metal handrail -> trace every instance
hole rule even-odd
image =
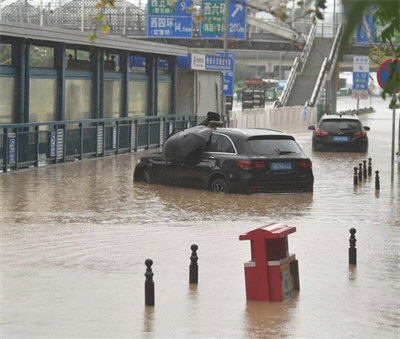
[[[287,82],[282,94],[280,101],[274,102],[274,107],[281,106],[285,106],[287,102],[288,98],[298,74],[303,72],[304,66],[307,60],[314,42],[316,34],[316,25],[314,24],[311,29],[306,41],[305,46],[300,56],[295,58],[293,65],[289,74]]]
[[[297,69],[299,65],[299,59],[297,56],[294,60],[291,70],[289,74],[287,82],[282,93],[280,101],[275,102],[274,104],[275,108],[277,106],[285,106],[287,102],[287,100],[292,88],[297,75]]]
[[[325,58],[322,65],[318,76],[317,81],[312,94],[311,98],[307,103],[306,101],[306,106],[313,107],[314,107],[317,99],[319,95],[320,89],[321,89],[325,74],[328,63],[328,59],[326,58]]]
[[[332,66],[335,65],[338,57],[339,48],[341,39],[343,35],[344,29],[344,23],[341,24],[337,32],[328,58],[325,58],[321,67],[321,69],[310,100],[305,103],[306,106],[314,107],[319,96],[322,86],[325,75],[328,71],[330,74],[330,79],[332,76]]]
[[[316,24],[314,24],[311,29],[307,39],[306,42],[305,47],[302,52],[300,58],[301,65],[301,69],[300,72],[303,72],[304,68],[305,65],[313,45],[315,39],[316,33]]]
[[[340,43],[344,32],[345,24],[346,23],[341,23],[341,24],[336,34],[329,57],[328,62],[329,60],[329,65],[331,74],[332,76],[332,65],[336,65],[336,62],[338,58],[339,52]]]

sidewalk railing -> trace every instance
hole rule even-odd
[[[113,119],[109,118],[71,121],[61,121],[34,123],[0,125],[0,173],[28,167],[38,167],[70,161],[79,160],[92,157],[101,157],[112,154],[117,154],[161,147],[172,131],[196,125],[196,117],[192,115],[166,115],[162,116],[154,116]]]

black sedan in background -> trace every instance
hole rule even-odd
[[[364,126],[356,115],[344,115],[340,114],[336,115],[323,115],[321,118],[317,127],[313,125],[308,127],[308,129],[313,130],[312,143],[312,149],[315,151],[337,151],[368,152],[368,140],[367,131],[371,130],[368,126]]]
[[[150,183],[157,183],[205,189],[217,192],[246,194],[250,193],[271,192],[312,192],[314,179],[312,169],[312,162],[305,154],[292,136],[280,131],[264,129],[246,129],[201,127],[201,129],[208,128],[210,132],[208,136],[205,129],[202,138],[196,138],[196,146],[192,146],[193,150],[182,157],[175,159],[165,155],[182,153],[180,149],[189,143],[189,129],[176,138],[177,150],[172,152],[168,150],[168,139],[163,151],[141,158],[134,171],[134,180]]]

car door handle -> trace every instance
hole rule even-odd
[[[215,157],[213,156],[208,156],[208,159],[213,160],[215,160]]]

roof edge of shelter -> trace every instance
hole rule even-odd
[[[113,35],[105,35],[101,34],[92,44],[90,41],[88,32],[82,32],[78,31],[46,26],[40,26],[32,24],[23,24],[12,22],[4,22],[0,21],[0,35],[45,41],[60,41],[67,44],[81,45],[105,48],[125,50],[145,53],[178,56],[186,56],[188,52],[188,48],[183,46],[170,45],[162,43],[154,42],[122,37]]]

